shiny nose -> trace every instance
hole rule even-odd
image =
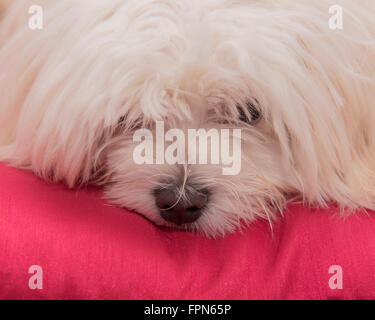
[[[160,189],[155,191],[155,202],[160,211],[160,213],[163,219],[169,222],[171,222],[177,225],[192,223],[198,219],[202,214],[202,209],[206,204],[208,200],[208,192],[204,190],[195,190],[192,192],[185,192],[185,195],[179,199],[179,194],[177,190],[167,189]]]

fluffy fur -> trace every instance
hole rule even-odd
[[[300,200],[309,205],[325,206],[330,202],[337,203],[345,212],[360,208],[375,209],[375,23],[375,2],[371,0],[312,1],[266,0],[192,0],[188,1],[146,0],[43,0],[38,2],[44,6],[44,30],[28,29],[28,8],[34,1],[13,0],[0,26],[0,160],[17,167],[31,170],[45,179],[65,182],[70,187],[91,183],[104,185],[106,194],[113,203],[137,211],[160,225],[169,225],[160,217],[153,198],[153,191],[156,187],[173,185],[181,188],[196,185],[210,189],[211,196],[202,216],[197,222],[185,227],[212,236],[225,234],[260,217],[272,221],[290,200]],[[171,128],[228,128],[228,122],[242,129],[242,173],[236,176],[223,176],[218,165],[171,166],[167,165],[137,166],[132,158],[134,128],[140,126],[152,128],[154,120],[163,120]],[[238,123],[237,105],[256,100],[261,108],[262,120],[254,126]],[[330,30],[328,8],[336,3],[344,7],[344,30]]]

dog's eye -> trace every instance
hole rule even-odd
[[[128,115],[126,115],[121,117],[120,117],[117,124],[117,128],[125,128],[128,130],[136,130],[142,128],[143,124],[141,117],[134,121],[129,121]]]
[[[118,122],[119,125],[123,124],[125,122],[126,118],[126,116],[122,116],[122,118],[121,116]]]
[[[119,118],[117,125],[117,129],[120,129],[125,127],[126,123],[126,116],[123,116]]]
[[[247,102],[244,106],[237,106],[238,113],[239,115],[239,119],[240,121],[251,125],[255,124],[261,119],[262,115],[258,107],[251,102]]]

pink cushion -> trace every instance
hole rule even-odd
[[[273,237],[267,222],[259,221],[248,228],[222,239],[210,240],[190,233],[162,231],[140,216],[112,206],[103,200],[100,190],[92,188],[80,191],[70,191],[62,185],[49,185],[30,173],[0,165],[0,299],[273,299],[375,298],[375,216],[360,214],[344,219],[332,214],[333,210],[309,210],[298,205],[291,206],[274,230]],[[33,265],[41,266],[43,271],[43,290],[33,290],[29,289],[29,268]],[[343,289],[331,289],[329,267],[339,265],[343,272]]]

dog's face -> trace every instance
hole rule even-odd
[[[289,1],[204,1],[153,1],[110,0],[103,2],[84,1],[79,5],[56,1],[45,1],[45,31],[31,33],[23,24],[13,38],[10,30],[23,19],[16,16],[16,12],[28,12],[17,7],[5,20],[3,39],[10,38],[0,55],[0,61],[5,78],[0,78],[0,86],[6,94],[4,109],[7,116],[0,118],[0,127],[7,129],[0,137],[0,158],[19,166],[31,168],[41,176],[66,181],[71,187],[79,182],[98,181],[105,183],[106,194],[115,204],[137,211],[157,224],[198,231],[210,236],[223,234],[259,216],[272,221],[276,212],[283,209],[287,200],[296,195],[308,202],[322,205],[332,199],[346,206],[369,205],[366,162],[357,163],[356,171],[352,171],[352,162],[371,157],[362,155],[369,147],[373,131],[374,111],[367,108],[367,103],[375,94],[366,78],[372,74],[373,66],[358,63],[358,57],[375,60],[374,50],[365,48],[368,34],[354,17],[346,19],[347,33],[329,31],[327,11],[331,1],[321,0],[318,5],[306,0],[291,8]],[[156,141],[156,121],[164,121],[165,130],[178,129],[187,136],[189,129],[230,129],[231,139],[235,129],[241,129],[241,171],[233,175],[223,175],[225,164],[137,164],[133,156],[140,143],[133,140],[138,129],[149,130]],[[167,142],[158,152],[167,152]],[[151,159],[156,163],[156,149]],[[24,46],[24,53],[15,55]]]
[[[198,231],[210,236],[222,235],[226,232],[232,231],[244,222],[249,222],[257,216],[272,219],[277,209],[283,209],[285,193],[289,187],[287,181],[294,179],[288,176],[285,160],[281,156],[282,150],[268,122],[267,116],[259,104],[244,102],[242,106],[236,105],[231,109],[226,105],[211,104],[203,99],[187,99],[184,105],[188,114],[177,119],[165,118],[165,133],[170,129],[180,129],[188,138],[188,129],[202,129],[208,132],[212,129],[229,129],[231,142],[234,129],[241,129],[240,154],[233,152],[234,146],[230,147],[232,156],[240,157],[241,171],[225,176],[222,169],[228,167],[220,161],[219,164],[189,164],[186,160],[176,164],[156,164],[156,152],[165,153],[172,143],[165,143],[162,150],[156,151],[157,144],[156,120],[144,122],[138,118],[133,125],[126,117],[120,119],[118,132],[105,149],[105,170],[107,177],[106,195],[115,203],[121,206],[132,209],[144,215],[156,224]],[[133,155],[140,142],[134,142],[134,136],[142,127],[153,133],[153,147],[152,164],[137,164],[134,160]],[[208,138],[207,151],[210,155],[213,147]],[[197,157],[202,150],[198,148]]]

